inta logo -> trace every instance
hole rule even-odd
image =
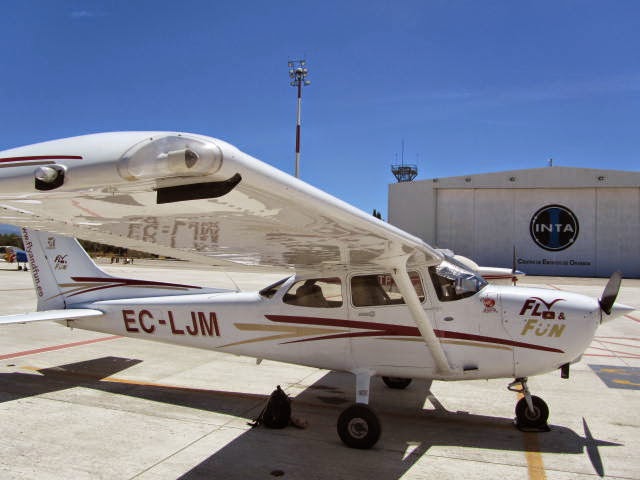
[[[579,224],[576,215],[569,209],[561,205],[547,205],[539,210],[532,216],[530,223],[530,234],[535,243],[542,248],[549,251],[561,251],[573,245],[577,239],[579,231]]]

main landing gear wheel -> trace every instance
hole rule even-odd
[[[357,403],[343,411],[338,420],[337,425],[337,431],[342,441],[348,446],[352,448],[367,449],[371,448],[379,439],[381,432],[381,428],[380,423],[375,413],[365,404]]]
[[[389,388],[396,389],[404,389],[409,386],[413,379],[409,378],[393,377],[389,377],[383,376],[382,378],[384,382]]]
[[[535,396],[531,396],[531,400],[533,405],[533,412],[529,407],[525,398],[520,399],[516,405],[515,411],[518,425],[519,427],[530,428],[543,428],[547,426],[547,422],[549,411],[547,404],[539,397]]]

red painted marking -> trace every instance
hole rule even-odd
[[[633,316],[629,315],[625,315],[625,317],[630,319],[636,322],[640,323],[640,319],[634,318]]]
[[[605,345],[614,345],[626,347],[633,348],[637,349],[640,348],[640,345],[629,344],[625,343],[614,342],[609,340],[593,339]]]
[[[90,284],[91,283],[95,283],[100,284],[97,286],[83,289],[67,296],[70,297],[100,290],[104,290],[112,288],[128,286],[135,287],[159,287],[174,290],[202,289],[202,287],[196,286],[159,282],[130,279],[106,276],[104,277],[71,277],[74,282]]]
[[[202,287],[190,285],[172,283],[153,281],[132,279],[115,277],[110,277],[71,277],[76,282],[88,283],[95,282],[99,283],[102,282],[115,282],[119,284],[118,286],[150,286],[175,287],[187,289],[202,289]]]
[[[615,358],[628,358],[635,359],[640,358],[638,355],[627,356],[625,355],[602,355],[598,353],[586,353],[582,356],[585,357],[594,357]]]
[[[635,341],[640,341],[640,338],[633,337],[615,336],[597,336],[593,339],[597,340],[604,339],[617,339]]]
[[[0,360],[19,357],[24,356],[41,353],[63,349],[68,348],[90,344],[111,340],[122,338],[121,336],[110,336],[96,339],[88,340],[83,341],[45,347],[38,349],[29,350],[8,354],[0,355]]]
[[[592,346],[590,346],[589,349],[599,350],[604,351],[610,352],[612,354],[619,354],[631,356],[626,358],[640,358],[640,355],[632,353],[632,352],[613,350],[609,348],[604,348]]]
[[[0,163],[6,163],[22,161],[41,160],[82,160],[83,158],[82,156],[62,155],[43,155],[39,156],[26,156],[16,157],[0,158]]]
[[[94,217],[99,218],[104,218],[99,214],[89,209],[84,207],[76,200],[72,200],[72,204],[79,209],[85,212]]]

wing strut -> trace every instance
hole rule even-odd
[[[409,276],[407,269],[407,261],[410,256],[406,256],[401,260],[400,264],[392,269],[394,281],[398,287],[400,292],[403,297],[422,336],[434,359],[438,372],[443,374],[452,373],[451,368],[431,323],[421,303]]]

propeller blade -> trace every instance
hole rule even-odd
[[[622,273],[619,271],[615,271],[611,276],[607,284],[599,301],[600,308],[608,315],[611,314],[612,309],[616,299],[619,291],[622,278]]]
[[[516,271],[516,248],[514,244],[513,246],[512,265],[512,275],[515,275]]]

